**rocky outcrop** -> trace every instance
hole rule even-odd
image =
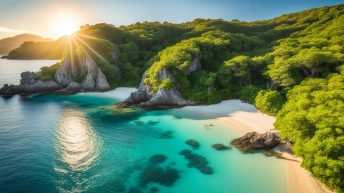
[[[24,72],[22,73],[21,74],[21,81],[20,85],[11,85],[5,84],[0,90],[0,95],[3,96],[10,96],[18,94],[27,94],[38,93],[53,92],[63,88],[64,87],[58,84],[54,81],[45,81],[37,80],[37,73],[31,72]]]
[[[278,132],[276,131],[268,131],[268,132],[261,134],[260,134],[256,132],[250,132],[239,138],[233,140],[231,143],[235,146],[242,150],[248,150],[267,149],[271,149],[277,146],[281,141],[281,139]]]
[[[105,91],[111,89],[105,75],[104,74],[90,56],[86,54],[86,56],[76,63],[72,62],[71,59],[66,59],[62,66],[58,69],[55,75],[55,81],[59,84],[65,88],[60,92],[68,92],[91,91]],[[82,79],[80,83],[75,82],[76,79]]]
[[[32,72],[22,72],[21,77],[20,85],[10,85],[6,84],[3,88],[0,89],[0,96],[10,96],[18,94],[27,94],[38,93],[55,92],[59,94],[71,94],[83,91],[105,91],[110,89],[110,87],[106,77],[102,71],[88,54],[85,54],[85,56],[76,62],[72,62],[70,58],[66,58],[63,64],[56,72],[53,80],[48,81],[44,81],[38,80],[38,73]],[[117,53],[113,53],[114,60],[119,57]]]
[[[124,102],[117,105],[118,108],[126,107],[131,106],[138,106],[146,108],[164,108],[177,107],[196,104],[190,100],[184,99],[176,86],[170,89],[163,88],[153,93],[150,86],[144,82],[146,75],[146,71],[143,76],[138,90],[132,93]],[[169,72],[167,68],[163,68],[157,75],[157,79],[161,82],[166,79],[170,79],[171,81],[175,82],[173,75]],[[190,72],[198,70],[201,68],[200,57],[197,55],[190,65],[188,71]]]

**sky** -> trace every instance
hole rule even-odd
[[[276,17],[282,14],[294,12],[329,5],[343,4],[344,0],[0,0],[0,38],[11,36],[22,33],[31,33],[40,35],[44,37],[57,38],[61,35],[53,24],[62,16],[64,19],[60,19],[58,27],[61,28],[61,22],[64,23],[74,21],[71,25],[75,24],[80,25],[84,24],[109,23],[119,26],[145,21],[166,21],[176,23],[191,21],[196,18],[222,18],[227,20],[238,19],[244,21],[264,20]]]

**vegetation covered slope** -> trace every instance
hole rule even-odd
[[[274,19],[254,22],[228,21],[217,19],[197,19],[191,22],[179,24],[152,22],[137,23],[132,25],[116,27],[108,24],[84,25],[77,34],[105,40],[109,45],[117,47],[120,53],[117,68],[107,70],[108,77],[116,73],[120,73],[120,79],[111,79],[117,85],[124,85],[137,86],[144,72],[146,72],[145,83],[151,86],[153,93],[162,88],[169,89],[175,86],[185,98],[201,103],[214,103],[224,99],[237,98],[253,103],[262,111],[272,115],[277,115],[275,127],[280,130],[282,135],[295,143],[294,147],[295,153],[303,158],[303,166],[328,186],[338,192],[344,192],[344,181],[343,102],[344,81],[343,76],[344,52],[343,44],[344,40],[344,5],[325,7],[284,15]],[[10,57],[32,58],[37,45],[37,44],[24,45],[10,53]],[[174,79],[159,80],[157,75],[164,67],[173,74]],[[187,70],[195,58],[200,59],[201,69],[194,71]],[[46,53],[54,52],[55,56],[62,56],[62,50],[50,50]],[[108,55],[100,50],[95,50],[101,55]],[[41,57],[45,57],[44,51],[39,51]],[[49,49],[45,47],[40,50]]]
[[[0,54],[7,54],[12,50],[18,47],[22,44],[27,41],[37,42],[42,41],[50,41],[52,40],[42,38],[42,37],[36,35],[28,34],[21,34],[16,36],[2,39],[0,41]]]

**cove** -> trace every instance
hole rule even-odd
[[[12,192],[18,190],[24,190],[28,192],[181,192],[188,193],[197,192],[201,193],[212,192],[216,193],[231,192],[289,192],[290,188],[281,168],[281,160],[274,157],[267,157],[262,153],[244,154],[234,148],[224,151],[217,151],[211,146],[216,143],[228,144],[233,138],[240,136],[238,132],[226,125],[199,114],[187,112],[180,109],[147,111],[139,109],[119,110],[113,109],[111,105],[120,100],[105,94],[93,93],[82,93],[63,97],[51,94],[27,96],[15,96],[11,98],[0,98],[1,109],[0,114],[0,186],[4,192]],[[191,151],[193,155],[198,155],[204,158],[213,171],[213,174],[204,174],[196,167],[190,167],[190,161],[180,154],[184,150]],[[199,143],[199,148],[195,149],[184,142],[192,138]]]

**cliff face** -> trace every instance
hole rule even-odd
[[[59,84],[65,87],[63,90],[68,92],[69,91],[77,92],[78,91],[105,91],[110,89],[110,87],[106,77],[97,65],[88,54],[77,63],[75,65],[70,59],[66,59],[64,63],[57,71],[55,75],[55,81]],[[75,80],[80,79],[82,80]]]
[[[178,90],[178,85],[173,75],[169,72],[167,68],[163,68],[157,75],[157,79],[161,82],[166,79],[170,79],[175,85],[170,89],[162,88],[155,92],[152,92],[152,88],[146,83],[144,81],[146,77],[146,71],[143,76],[138,90],[132,93],[123,103],[119,104],[119,106],[138,106],[150,108],[158,108],[162,107],[181,106],[191,105],[195,104],[195,102],[183,98],[181,94]],[[190,72],[198,70],[201,68],[200,57],[195,57],[188,70]]]
[[[21,73],[21,81],[20,85],[4,85],[4,87],[0,89],[0,95],[5,96],[10,96],[18,94],[30,94],[35,93],[56,92],[60,94],[71,94],[82,91],[105,91],[110,89],[110,87],[106,77],[99,67],[89,55],[86,55],[76,63],[70,62],[72,60],[66,59],[61,67],[56,71],[55,75],[54,80],[46,81],[38,80],[39,74],[34,72],[25,72]]]

